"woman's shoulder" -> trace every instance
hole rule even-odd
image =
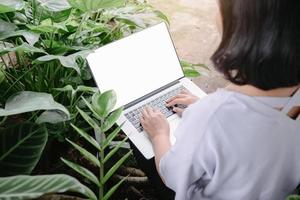
[[[200,99],[195,103],[188,108],[186,113],[192,113],[195,115],[200,115],[207,114],[204,116],[213,116],[227,114],[233,115],[234,114],[239,115],[246,112],[251,113],[255,115],[266,115],[271,116],[277,113],[274,113],[275,109],[263,102],[258,100],[257,98],[242,94],[237,92],[224,89],[219,89],[215,92],[210,94],[205,97]]]
[[[233,138],[237,137],[238,138],[245,134],[251,135],[257,138],[264,137],[260,140],[268,139],[270,137],[275,137],[274,133],[282,134],[279,133],[287,132],[299,139],[299,134],[293,134],[298,132],[300,125],[297,121],[291,119],[284,115],[278,110],[254,97],[231,91],[224,89],[220,89],[215,92],[200,100],[190,107],[186,114],[187,119],[195,125],[201,125],[202,130],[210,132],[210,134],[204,134],[206,135],[215,136],[218,138],[222,138],[221,136]]]
[[[202,131],[205,130],[209,127],[213,129],[217,127],[216,124],[222,127],[221,129],[228,129],[228,127],[234,126],[235,128],[240,127],[247,127],[247,124],[255,124],[255,126],[259,128],[262,126],[266,127],[271,126],[278,121],[278,118],[275,111],[261,102],[257,101],[252,97],[248,96],[235,92],[230,91],[225,89],[218,89],[217,91],[205,97],[200,99],[195,103],[188,107],[186,111],[183,114],[183,119],[187,124],[200,127]]]

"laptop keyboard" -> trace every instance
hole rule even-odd
[[[183,86],[179,86],[181,87],[176,88],[161,96],[133,110],[125,114],[125,116],[132,124],[138,131],[138,132],[142,132],[143,130],[143,128],[140,123],[140,118],[142,114],[142,112],[145,106],[149,106],[159,110],[167,117],[168,117],[174,114],[174,111],[170,108],[166,107],[166,102],[167,100],[181,92],[182,90],[186,90],[185,89]]]

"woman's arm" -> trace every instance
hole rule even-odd
[[[163,114],[159,111],[150,107],[146,107],[143,112],[141,119],[141,123],[144,129],[147,133],[153,146],[154,150],[156,167],[159,173],[159,165],[160,161],[164,154],[168,152],[171,147],[170,138],[170,131],[169,124],[167,120]],[[174,111],[181,115],[184,109],[178,108],[173,106],[180,104],[187,106],[197,101],[199,98],[187,91],[182,91],[181,93],[173,97],[166,102],[168,107],[173,107]]]
[[[169,137],[166,137],[162,135],[162,136],[157,137],[154,139],[152,141],[153,146],[155,155],[155,162],[158,173],[159,171],[159,165],[160,161],[163,156],[164,155],[170,150],[171,146],[170,140]]]
[[[143,112],[142,118],[141,119],[141,123],[145,131],[148,133],[149,137],[154,149],[156,167],[158,172],[159,172],[159,164],[160,160],[165,153],[171,148],[170,137],[170,129],[169,124],[165,116],[160,112],[150,107],[146,107]]]

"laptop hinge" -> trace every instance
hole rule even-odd
[[[145,100],[146,99],[147,99],[156,94],[174,85],[180,82],[179,80],[181,79],[181,78],[179,79],[174,81],[154,91],[148,94],[147,94],[140,98],[136,99],[136,100],[129,103],[124,106],[124,110],[133,106],[140,102]]]

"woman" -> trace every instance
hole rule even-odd
[[[168,105],[182,104],[189,105],[182,115],[182,121],[175,133],[177,140],[175,145],[171,146],[169,138],[170,131],[168,123],[164,116],[158,111],[149,107],[144,110],[141,122],[148,135],[154,147],[156,167],[167,186],[176,192],[175,199],[182,200],[194,199],[263,200],[282,200],[294,190],[300,182],[300,123],[299,119],[300,93],[300,67],[298,57],[300,53],[300,1],[268,0],[219,0],[219,6],[221,11],[223,36],[219,47],[211,58],[215,66],[232,84],[198,101],[192,95],[187,93],[181,94],[169,100]],[[183,110],[174,110],[180,112]]]

